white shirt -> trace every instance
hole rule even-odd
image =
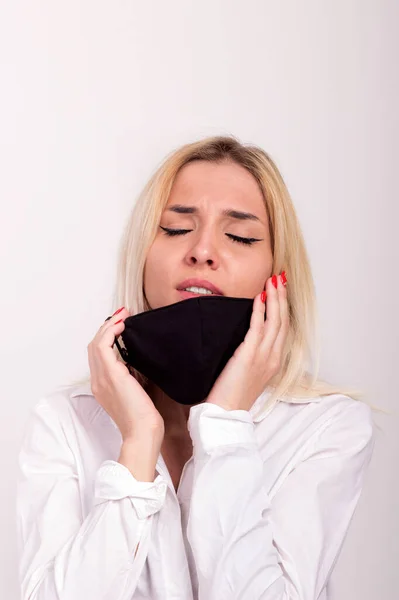
[[[184,466],[177,494],[161,453],[156,466],[157,475],[154,482],[138,482],[126,467],[117,462],[122,441],[119,429],[94,398],[89,383],[55,391],[40,400],[31,412],[19,458],[20,471],[17,503],[20,576],[23,600],[326,600],[326,586],[340,551],[357,504],[374,445],[374,426],[370,406],[340,394],[305,400],[292,398],[275,404],[263,414],[258,414],[270,392],[261,394],[250,410],[228,411],[208,402],[192,406],[187,424],[193,443],[193,455]]]

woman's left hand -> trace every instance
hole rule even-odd
[[[268,382],[281,368],[282,353],[289,328],[289,317],[288,310],[285,273],[279,276],[274,275],[266,281],[267,309],[265,321],[265,305],[261,299],[261,293],[255,297],[249,328],[244,340],[236,350],[217,379],[205,401],[216,404],[227,410],[249,410],[257,398],[264,390]]]

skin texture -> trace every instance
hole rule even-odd
[[[144,272],[144,292],[152,309],[182,301],[176,286],[184,279],[194,277],[206,279],[215,284],[227,296],[253,298],[265,289],[266,280],[271,276],[272,255],[267,213],[262,194],[255,179],[246,169],[234,163],[216,164],[198,160],[183,167],[176,178],[167,204],[161,217],[159,230],[147,256]],[[190,406],[181,405],[168,397],[156,386],[151,383],[146,390],[165,421],[165,438],[173,441],[188,439],[187,422]],[[232,209],[255,214],[260,221],[234,219],[221,214],[224,209]],[[195,206],[198,210],[198,214],[179,214],[166,210],[176,204]],[[170,237],[160,227],[189,230],[187,234]],[[260,240],[249,245],[230,239],[227,234]]]

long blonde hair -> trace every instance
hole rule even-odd
[[[318,317],[313,278],[301,228],[292,200],[281,174],[271,157],[262,148],[252,145],[244,145],[233,135],[207,137],[198,141],[186,144],[170,153],[156,170],[143,189],[134,205],[122,236],[119,252],[116,286],[112,311],[124,305],[131,315],[151,309],[145,297],[143,287],[143,274],[147,254],[157,234],[161,215],[166,204],[174,181],[179,170],[192,161],[203,160],[216,163],[230,161],[245,167],[255,178],[262,192],[268,216],[273,259],[272,274],[286,270],[288,282],[287,287],[290,322],[290,327],[282,360],[282,369],[267,385],[273,390],[262,410],[275,403],[292,397],[305,399],[334,394],[343,394],[360,401],[364,395],[363,391],[331,384],[318,377],[320,349],[318,326]],[[148,379],[133,368],[134,374],[142,385],[146,385]],[[387,412],[365,401],[374,411]],[[121,360],[118,350],[114,347],[117,358]]]

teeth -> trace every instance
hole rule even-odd
[[[188,291],[201,294],[207,294],[209,295],[214,293],[210,291],[205,288],[199,287],[190,286],[192,287],[185,288],[185,291]]]

